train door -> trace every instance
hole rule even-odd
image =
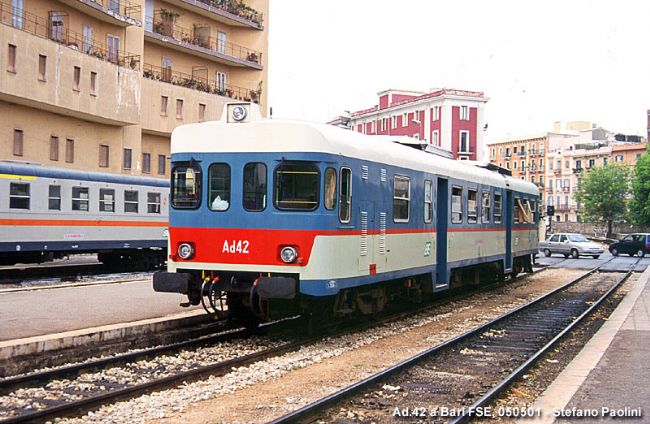
[[[449,200],[448,179],[437,178],[436,205],[436,271],[435,290],[447,288],[449,284],[449,279],[447,265],[447,236],[449,213]]]
[[[512,191],[507,190],[506,194],[505,211],[505,229],[506,233],[505,242],[505,268],[504,272],[507,273],[511,272],[513,267],[512,252],[512,241],[513,219],[513,205],[514,207]]]
[[[375,231],[375,224],[374,203],[367,201],[360,201],[359,206],[360,238],[359,245],[359,260],[358,262],[360,271],[366,271],[370,274],[376,273],[376,268],[377,268],[374,256],[374,239],[373,235]]]

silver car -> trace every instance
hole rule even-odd
[[[562,254],[567,258],[570,256],[576,259],[582,256],[591,256],[596,260],[605,251],[600,244],[589,241],[584,235],[573,233],[559,233],[552,235],[546,240],[539,243],[539,249],[546,257],[550,257],[554,253]]]

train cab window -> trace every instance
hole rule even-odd
[[[335,168],[327,168],[325,172],[324,197],[324,205],[327,210],[333,210],[336,206],[336,199],[337,189],[336,185],[337,181],[337,174]]]
[[[433,218],[433,205],[432,198],[433,200],[432,184],[432,180],[425,180],[424,185],[424,223],[431,223]]]
[[[30,184],[26,183],[10,183],[10,209],[30,209]]]
[[[410,202],[410,180],[408,177],[398,176],[394,176],[394,189],[393,212],[393,218],[394,222],[409,222]]]
[[[502,215],[502,194],[500,193],[495,193],[494,196],[494,222],[497,223],[501,223]]]
[[[244,186],[243,201],[244,209],[248,211],[262,211],[266,208],[267,194],[267,166],[263,163],[247,163],[244,168]]]
[[[61,186],[57,185],[49,185],[48,202],[48,210],[61,210]]]
[[[468,192],[468,213],[467,211],[468,219],[468,223],[477,223],[478,219],[478,209],[477,198],[478,194],[477,190],[469,189]]]
[[[462,199],[463,191],[462,187],[458,187],[454,186],[452,187],[451,206],[451,219],[452,223],[462,223],[463,217],[463,204]]]
[[[490,218],[491,206],[490,201],[491,199],[490,192],[486,191],[482,191],[481,209],[482,219],[482,223],[488,223],[490,222]]]
[[[138,191],[132,190],[125,190],[124,195],[124,213],[138,213],[138,205],[139,201],[138,197]]]
[[[99,194],[99,210],[102,212],[115,212],[115,189],[100,189]]]
[[[89,211],[89,187],[72,187],[72,211]]]
[[[159,214],[161,213],[161,194],[159,193],[147,193],[147,211],[148,213]]]
[[[174,209],[196,209],[200,206],[201,202],[202,173],[200,167],[196,164],[185,164],[179,163],[174,166],[172,170],[171,204]]]
[[[217,163],[210,165],[208,172],[208,205],[211,211],[225,211],[229,209],[230,199],[231,174],[229,165],[224,163]]]
[[[350,168],[341,168],[341,175],[340,179],[341,183],[340,188],[340,194],[339,219],[341,223],[349,223],[351,214],[351,187],[352,183],[351,170]]]
[[[515,198],[514,218],[514,223],[534,223],[534,215],[531,208],[529,200],[527,199]]]
[[[281,210],[287,210],[304,211],[313,210],[318,207],[319,199],[320,176],[318,168],[314,164],[284,163],[275,168],[274,179],[274,205]]]

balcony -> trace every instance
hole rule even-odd
[[[560,169],[554,169],[553,172],[555,175],[558,175],[562,173],[562,170]]]
[[[563,187],[562,190],[563,192],[568,193],[571,191],[570,188],[571,187]]]
[[[175,16],[166,11],[160,10],[155,13],[153,20],[148,19],[145,26],[145,37],[155,43],[184,52],[188,52],[202,58],[233,66],[247,67],[253,69],[262,70],[262,53],[233,43],[211,37],[209,27],[195,24],[192,30],[175,25]]]
[[[132,25],[141,26],[141,6],[133,3],[127,0],[59,0],[60,2],[80,11],[97,19],[107,23],[124,27]]]
[[[248,89],[228,84],[220,84],[207,78],[207,72],[204,72],[205,76],[198,76],[200,70],[193,74],[188,74],[158,67],[145,63],[143,67],[144,68],[143,77],[179,86],[243,101],[251,101],[255,103],[259,103],[261,96],[261,86],[256,90]]]
[[[136,70],[139,69],[140,61],[140,56],[124,51],[120,51],[98,42],[92,39],[89,39],[63,25],[56,26],[52,24],[48,24],[49,19],[45,18],[14,8],[10,4],[0,3],[0,19],[1,23],[44,39],[48,39],[63,46],[66,46],[72,50],[124,67]]]
[[[583,168],[573,168],[572,171],[575,174],[580,174],[583,170]]]
[[[243,27],[248,27],[260,30],[263,30],[264,15],[251,7],[241,2],[230,0],[167,0],[167,3],[189,10],[195,13],[228,25]]]
[[[567,203],[562,203],[555,206],[555,211],[568,211],[571,209],[571,205]]]

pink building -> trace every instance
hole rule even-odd
[[[408,136],[417,138],[452,153],[454,159],[467,160],[482,160],[484,146],[483,131],[484,127],[483,116],[484,105],[488,100],[483,93],[451,89],[440,89],[427,93],[390,89],[378,93],[379,101],[374,107],[352,113],[349,125],[353,131],[374,135]]]

